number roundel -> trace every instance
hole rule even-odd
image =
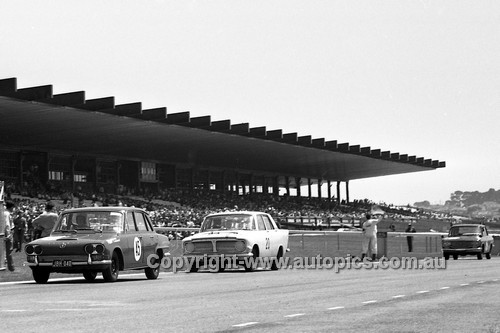
[[[134,257],[136,261],[139,261],[141,257],[142,251],[142,245],[140,239],[137,237],[135,237],[134,240],[134,249],[133,247],[134,253]]]

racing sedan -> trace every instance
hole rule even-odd
[[[183,252],[187,262],[191,263],[189,270],[194,273],[208,262],[213,262],[213,259],[219,259],[217,271],[223,271],[226,267],[243,266],[246,271],[251,271],[258,267],[260,263],[268,263],[272,271],[280,268],[279,261],[288,249],[288,239],[289,231],[285,229],[280,229],[271,216],[267,213],[246,211],[237,211],[211,214],[205,217],[201,225],[200,232],[182,240]]]
[[[128,270],[144,270],[147,279],[157,279],[161,267],[155,263],[168,253],[169,245],[169,238],[155,232],[147,212],[141,209],[129,207],[87,207],[64,210],[59,216],[50,236],[32,241],[25,246],[25,252],[27,256],[27,266],[31,267],[34,280],[38,283],[46,283],[52,272],[65,273],[82,273],[86,281],[94,281],[98,273],[102,273],[104,280],[111,283],[118,279],[119,271]],[[148,262],[149,258],[155,262]]]

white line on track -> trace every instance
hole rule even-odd
[[[248,322],[246,323],[239,324],[233,325],[231,326],[235,327],[244,327],[254,325],[259,323],[257,322]]]
[[[477,284],[482,284],[486,282],[487,281],[478,281]]]
[[[9,310],[0,310],[0,312],[25,312],[28,310],[22,309],[13,309]]]
[[[496,282],[497,281],[500,279],[493,279],[492,281]]]
[[[441,287],[440,290],[445,290],[451,288],[447,286],[444,287]]]
[[[363,304],[372,304],[378,302],[377,300],[369,300],[371,301],[365,301],[361,303]]]
[[[296,317],[303,316],[306,314],[304,313],[299,313],[295,314],[292,314],[283,316],[286,318],[291,318]]]
[[[467,286],[470,284],[468,283],[462,283],[464,284],[460,284],[460,286]]]
[[[420,290],[422,291],[418,291],[415,293],[420,294],[427,293],[430,291],[428,290]]]
[[[392,296],[392,298],[402,298],[406,296],[404,295],[394,295],[396,296]]]
[[[63,282],[65,281],[84,280],[83,275],[82,277],[78,277],[58,278],[52,278],[47,282]],[[0,282],[0,286],[6,285],[25,284],[35,284],[35,280],[30,280],[26,281],[18,281]],[[128,274],[120,274],[118,279],[123,278],[138,276],[144,276],[144,273],[132,273]],[[162,274],[166,275],[170,273],[174,274],[170,272],[162,272]]]
[[[338,307],[333,307],[327,309],[329,310],[334,310],[343,309],[346,307],[342,306],[336,306]]]

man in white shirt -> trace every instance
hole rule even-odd
[[[6,202],[5,205],[4,217],[5,221],[5,228],[4,232],[5,236],[4,239],[5,247],[5,251],[7,263],[7,267],[9,271],[13,272],[15,269],[13,264],[12,253],[13,250],[12,219],[11,215],[14,211],[15,207],[14,203],[10,202]]]
[[[377,225],[382,219],[382,215],[379,215],[379,218],[372,218],[372,214],[368,213],[366,215],[366,221],[362,225],[363,234],[362,247],[362,256],[361,261],[365,258],[370,251],[371,255],[371,260],[375,261],[377,257]]]

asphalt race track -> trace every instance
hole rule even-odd
[[[144,274],[122,274],[117,283],[104,283],[101,276],[93,283],[87,283],[83,278],[69,279],[51,279],[47,285],[38,285],[32,282],[0,283],[0,318],[7,332],[247,332],[500,332],[500,258],[495,257],[490,260],[479,260],[468,258],[447,261],[446,269],[405,270],[401,269],[355,269],[341,271],[309,269],[246,272],[240,271],[185,273],[162,272],[158,280],[146,280]]]

